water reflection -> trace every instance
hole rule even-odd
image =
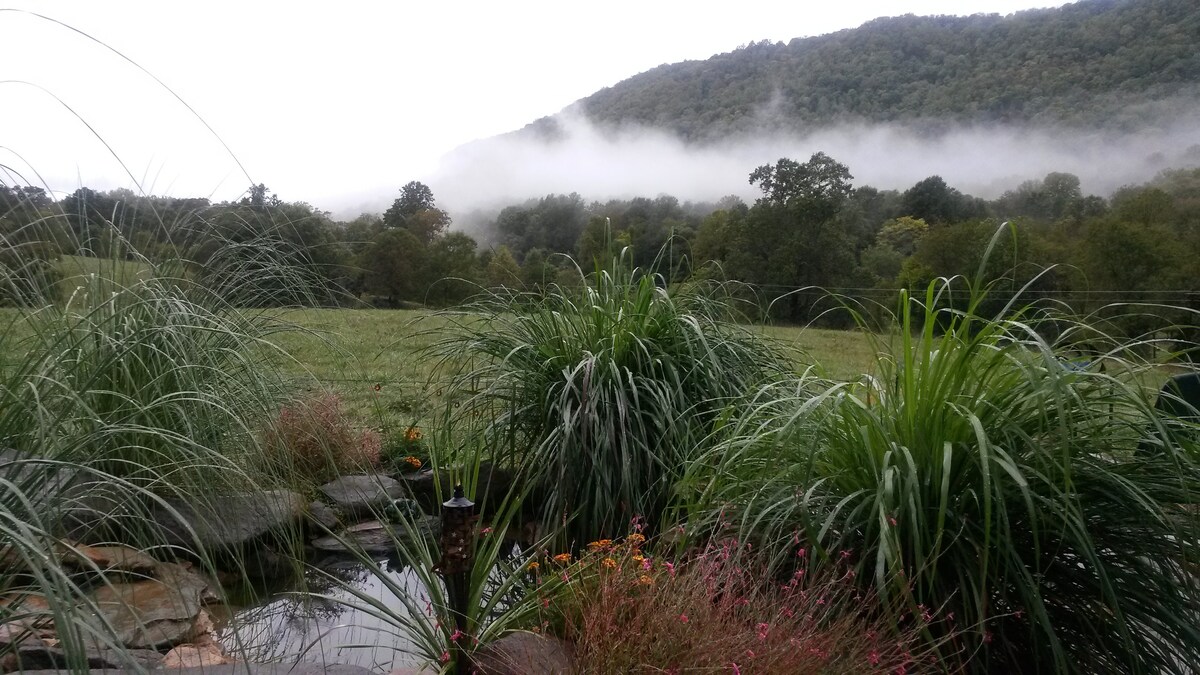
[[[363,604],[347,587],[381,602],[396,613],[406,610],[377,575],[386,575],[392,582],[415,597],[428,597],[424,586],[412,570],[385,556],[374,560],[375,569],[370,569],[360,561],[334,558],[318,561],[286,589],[242,589],[242,606],[233,607],[220,623],[219,638],[227,651],[248,662],[300,662],[323,665],[336,663],[356,665],[381,672],[397,667],[418,665],[413,642],[393,625],[346,603]]]

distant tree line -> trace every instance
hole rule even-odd
[[[1200,169],[1168,169],[1147,184],[1124,187],[1108,198],[1083,194],[1078,177],[1056,171],[987,201],[961,192],[934,175],[901,192],[854,185],[850,169],[820,151],[804,162],[787,158],[751,171],[749,181],[763,193],[752,205],[732,196],[713,203],[683,203],[669,195],[589,202],[577,194],[552,194],[501,209],[477,238],[451,228],[451,217],[438,206],[430,187],[409,182],[388,210],[339,223],[307,203],[283,201],[258,184],[237,202],[210,203],[208,199],[143,196],[124,190],[97,192],[83,187],[55,203],[40,188],[0,186],[0,263],[9,279],[0,302],[20,302],[29,289],[55,282],[54,259],[62,255],[181,261],[189,277],[227,291],[240,304],[370,305],[388,307],[452,305],[487,287],[516,287],[535,291],[552,283],[579,283],[576,264],[585,271],[626,249],[634,263],[675,283],[707,277],[741,281],[774,321],[845,323],[828,293],[866,304],[893,302],[898,288],[921,289],[937,277],[974,276],[1001,221],[1012,223],[988,261],[984,276],[1035,297],[1088,312],[1122,303],[1171,305],[1200,311]],[[1124,330],[1147,330],[1164,319],[1197,325],[1191,316],[1125,310]]]

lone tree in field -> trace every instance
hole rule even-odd
[[[429,187],[419,181],[412,181],[401,187],[401,195],[384,214],[384,227],[392,229],[406,229],[414,235],[423,243],[428,244],[444,232],[450,223],[450,217],[446,212],[436,207],[433,193]]]

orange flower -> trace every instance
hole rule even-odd
[[[634,562],[639,563],[643,563],[641,562],[645,559],[644,556],[639,553],[635,553],[631,558]]]
[[[563,565],[569,564],[571,561],[571,553],[561,553],[554,556],[553,559],[556,563]]]
[[[411,468],[415,469],[419,469],[422,465],[421,460],[414,456],[407,456],[404,460]]]
[[[602,564],[605,568],[609,569],[613,569],[617,567],[616,561],[611,558],[606,557],[602,560]]]
[[[627,536],[627,540],[628,542],[636,545],[645,542],[646,539],[645,536],[639,533],[634,533]]]
[[[532,561],[527,565],[527,569],[532,572],[536,572],[540,566],[538,562]]]
[[[638,583],[642,585],[653,585],[654,580],[651,576],[646,574],[639,575]]]
[[[418,427],[412,426],[406,430],[404,438],[406,442],[414,442],[418,441],[423,437]]]

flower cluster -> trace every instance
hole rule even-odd
[[[424,445],[422,430],[416,426],[409,426],[400,431],[393,432],[383,450],[383,464],[390,470],[397,473],[407,473],[418,470],[424,466],[423,456],[427,456]]]

